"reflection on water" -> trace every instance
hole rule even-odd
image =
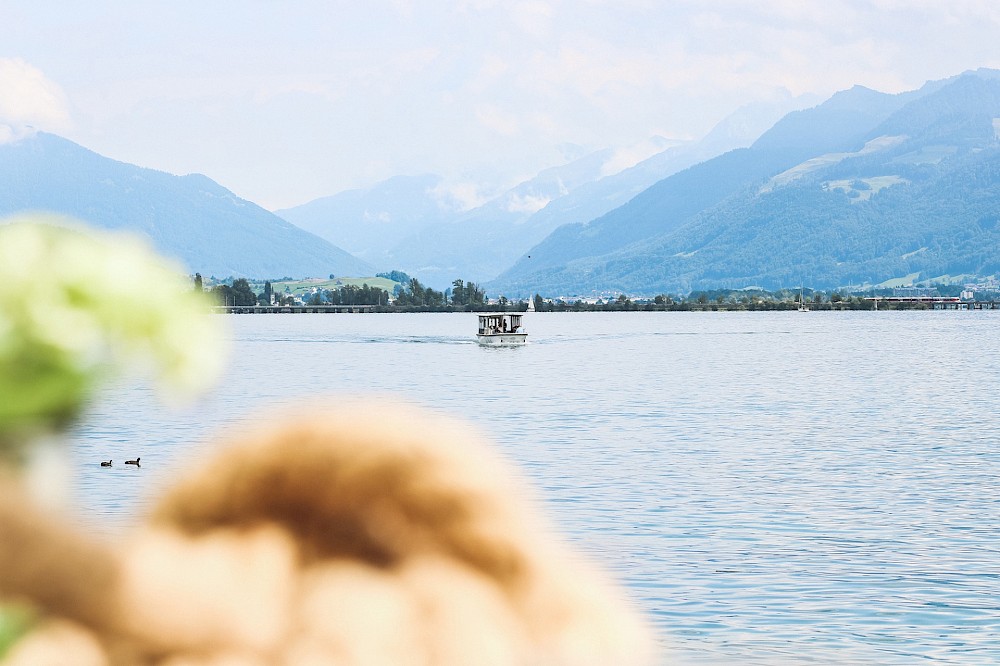
[[[1000,509],[997,416],[1000,412],[1000,312],[859,313],[535,313],[525,317],[530,342],[522,347],[485,349],[474,343],[474,314],[232,316],[234,365],[216,394],[179,413],[164,411],[144,386],[110,388],[74,437],[81,521],[95,532],[111,536],[139,520],[159,485],[201,463],[212,432],[234,421],[326,393],[392,394],[476,422],[531,477],[559,530],[624,580],[650,614],[674,659],[682,663],[997,663],[1000,659]],[[123,463],[142,455],[141,469]]]

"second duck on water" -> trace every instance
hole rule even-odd
[[[125,464],[137,465],[138,466],[141,458],[138,457],[134,460],[127,460]]]
[[[101,462],[101,466],[106,467],[111,467],[112,465],[112,460],[107,460],[109,461],[103,461]]]

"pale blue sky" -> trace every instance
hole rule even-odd
[[[894,93],[978,67],[1000,67],[1000,4],[993,0],[781,0],[767,3],[726,0],[577,0],[420,2],[401,0],[359,2],[173,0],[169,2],[4,0],[0,6],[0,139],[18,135],[26,125],[53,131],[109,157],[178,174],[202,172],[244,197],[274,210],[400,174],[440,173],[455,193],[470,201],[562,161],[568,146],[592,149],[638,144],[651,136],[697,138],[742,104],[786,94],[827,96],[856,83]]]

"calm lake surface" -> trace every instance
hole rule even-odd
[[[181,413],[163,408],[145,384],[110,387],[74,436],[76,494],[84,527],[111,537],[138,521],[158,487],[204,459],[208,436],[224,424],[322,394],[390,394],[465,418],[492,434],[497,446],[534,482],[552,520],[567,538],[617,575],[652,620],[673,664],[997,664],[1000,656],[1000,312],[770,312],[766,313],[531,313],[524,318],[531,342],[519,348],[485,349],[474,343],[474,314],[230,315],[232,366],[218,391]],[[141,455],[141,470],[119,463]],[[101,469],[98,460],[114,458],[115,468]]]

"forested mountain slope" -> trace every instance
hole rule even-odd
[[[149,238],[159,251],[182,262],[192,272],[218,276],[293,277],[371,274],[371,267],[342,250],[239,197],[208,178],[197,174],[177,176],[112,160],[55,135],[42,133],[0,147],[0,217],[28,210],[43,210],[70,216],[100,228],[131,230]]]
[[[787,287],[802,284],[825,288],[882,281],[915,274],[920,279],[1000,273],[1000,239],[996,223],[1000,214],[1000,79],[988,69],[932,83],[913,93],[892,96],[858,88],[838,94],[816,109],[790,114],[746,151],[729,153],[660,182],[625,206],[589,224],[560,229],[489,288],[513,294],[536,291],[581,293],[604,290],[646,293],[717,287]]]

